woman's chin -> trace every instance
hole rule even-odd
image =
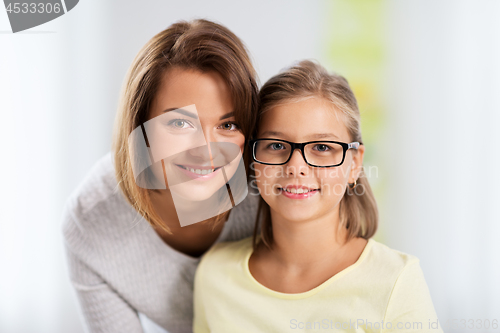
[[[169,188],[175,202],[175,198],[181,199],[185,201],[198,202],[209,200],[211,198],[218,200],[214,196],[221,188],[225,184],[217,184],[203,185],[205,184],[195,185],[190,182],[176,185]]]

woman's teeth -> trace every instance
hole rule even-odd
[[[210,169],[196,169],[190,168],[180,165],[179,166],[193,173],[199,174],[202,175],[210,174],[211,173],[220,168]]]

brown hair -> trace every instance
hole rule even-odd
[[[360,115],[356,99],[346,79],[340,75],[328,73],[326,69],[317,63],[309,60],[303,60],[268,80],[261,89],[259,95],[260,102],[256,125],[252,132],[252,137],[256,138],[258,127],[263,113],[278,105],[300,100],[311,97],[318,97],[323,98],[332,104],[334,108],[341,112],[335,112],[336,116],[342,119],[347,128],[351,141],[362,142],[360,127]],[[347,189],[339,204],[340,216],[338,228],[344,227],[348,230],[346,242],[355,237],[370,238],[375,234],[378,224],[378,211],[375,199],[368,181],[362,169],[356,186],[360,186],[364,191],[360,194],[355,190]],[[269,247],[273,244],[273,239],[270,209],[269,205],[260,197],[257,216],[253,238],[253,247],[258,245],[257,235],[261,235],[259,240]],[[255,169],[251,168],[250,177],[255,177]],[[260,234],[258,230],[260,226]]]
[[[256,75],[247,51],[242,41],[227,28],[219,24],[198,18],[190,22],[182,21],[173,24],[153,37],[137,54],[126,76],[114,125],[112,147],[117,181],[127,201],[154,227],[158,227],[170,233],[169,228],[163,224],[153,207],[150,197],[150,190],[139,187],[135,182],[129,155],[128,138],[133,130],[148,120],[150,106],[155,97],[165,71],[173,66],[205,72],[214,71],[222,76],[229,88],[234,108],[235,119],[245,137],[245,147],[250,133],[250,129],[254,126],[258,94]],[[229,211],[217,216],[215,222],[225,221],[229,215]],[[245,148],[244,157],[246,167],[250,161]]]

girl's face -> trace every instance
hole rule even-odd
[[[235,122],[233,105],[229,89],[221,76],[214,72],[203,72],[178,68],[171,68],[166,72],[150,109],[149,117],[144,126],[153,159],[160,162],[151,166],[156,179],[164,183],[167,177],[167,188],[173,193],[187,200],[198,201],[208,199],[232,177],[239,165],[245,140],[244,136]]]
[[[321,168],[309,166],[305,161],[299,149],[295,150],[287,164],[275,166],[254,163],[256,179],[261,196],[269,204],[274,221],[275,213],[288,221],[310,221],[330,215],[338,214],[338,205],[346,190],[347,184],[357,179],[361,170],[364,147],[360,145],[358,151],[351,149],[346,152],[345,160],[339,167]],[[333,107],[329,102],[321,98],[313,97],[297,102],[291,102],[277,106],[264,113],[259,125],[258,138],[267,138],[280,139],[298,143],[321,140],[351,143],[347,129],[341,119],[337,119]],[[284,189],[295,187],[305,188],[311,192],[300,194],[290,194]],[[318,146],[320,150],[324,150],[325,146]]]

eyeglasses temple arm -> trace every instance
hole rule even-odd
[[[348,149],[358,149],[360,144],[359,142],[353,142],[348,144]]]

